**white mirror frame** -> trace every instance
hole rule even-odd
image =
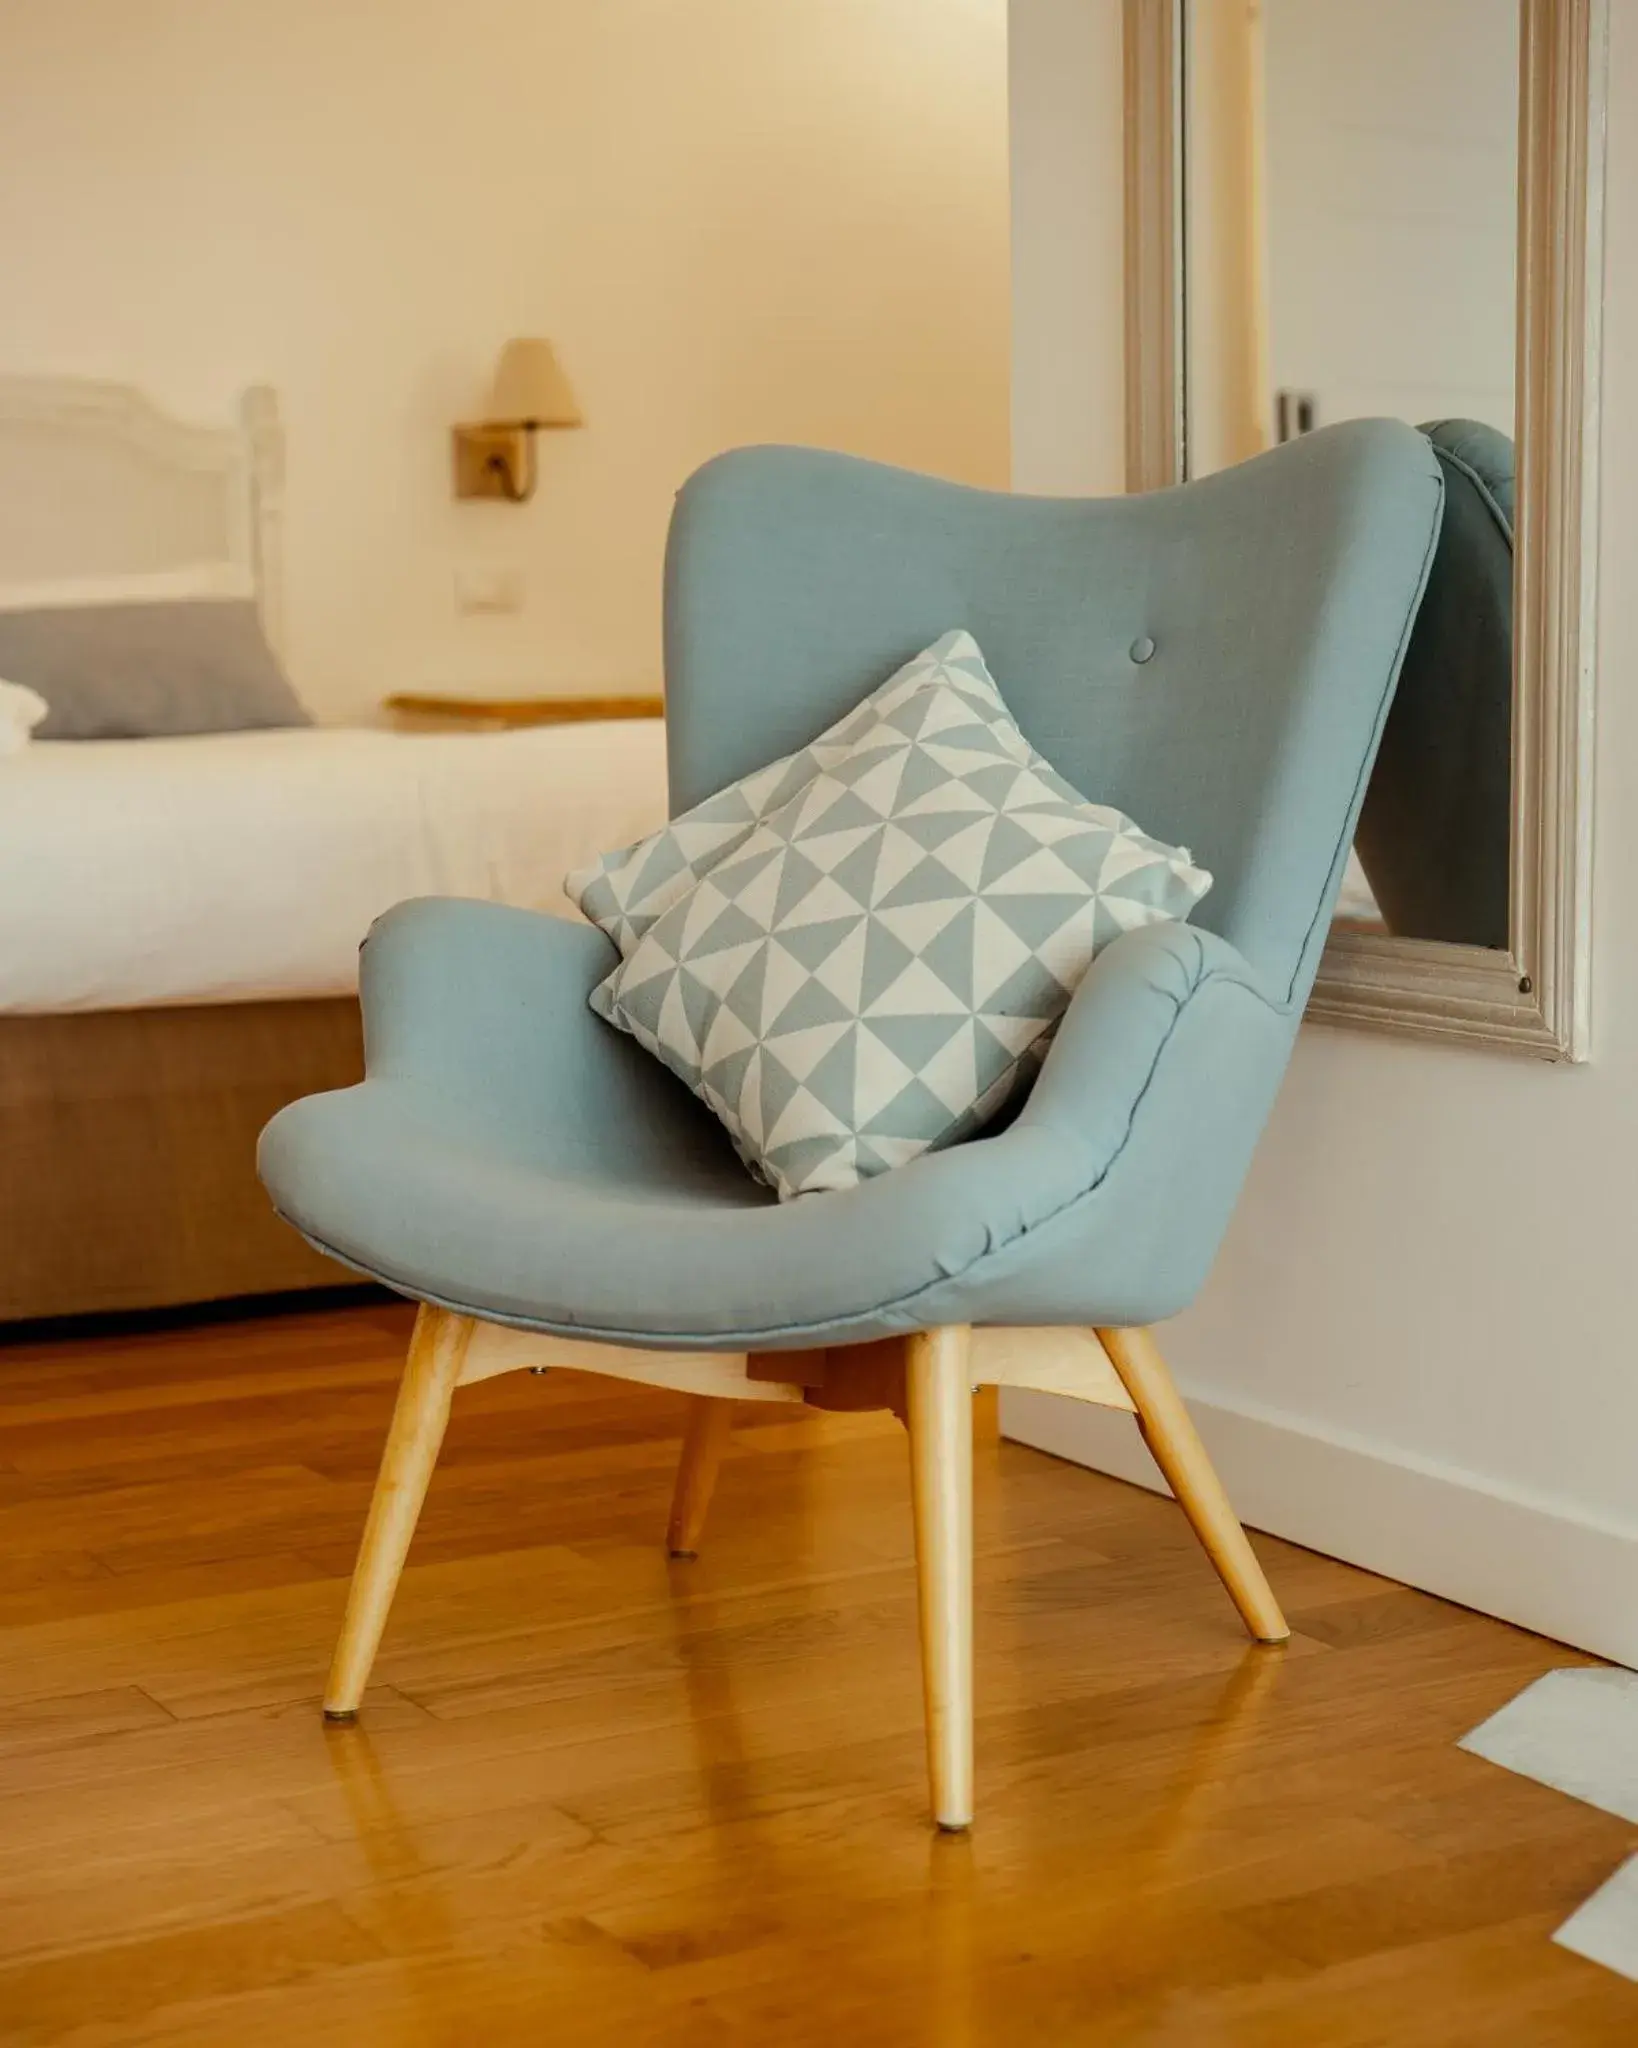
[[[1588,1057],[1597,501],[1607,0],[1521,0],[1516,427],[1518,463],[1510,931],[1507,951],[1337,930],[1328,940],[1308,1016],[1560,1060]],[[1125,220],[1127,489],[1165,488],[1184,475],[1182,68],[1185,0],[1125,0],[1126,215]]]

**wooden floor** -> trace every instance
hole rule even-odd
[[[1506,2048],[1638,2041],[1638,1987],[1550,1946],[1549,1931],[1635,1847],[1634,1829],[1455,1750],[1456,1737],[1569,1652],[1278,1542],[1261,1546],[1296,1632],[1287,1650],[1252,1650],[1172,1505],[1015,1446],[979,1443],[979,1827],[969,1841],[927,1831],[904,1446],[891,1420],[750,1411],[736,1434],[700,1560],[670,1565],[660,1550],[681,1409],[668,1397],[599,1381],[513,1376],[462,1393],[362,1725],[326,1731],[317,1704],[410,1316],[373,1307],[0,1351],[0,2042],[251,2048],[480,2048],[737,2043],[909,2048],[1161,2043],[1187,2048]]]

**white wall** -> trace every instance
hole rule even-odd
[[[1488,0],[1261,0],[1265,75],[1269,323],[1272,385],[1315,392],[1320,423],[1385,413],[1415,421],[1448,416],[1479,417],[1512,434],[1519,34],[1515,8]]]
[[[1519,25],[1516,6],[1500,0],[1189,0],[1188,16],[1189,474],[1202,475],[1271,445],[1280,388],[1313,395],[1320,425],[1359,416],[1478,417],[1512,433]]]
[[[1005,0],[118,0],[0,1],[0,368],[128,378],[189,415],[223,416],[242,384],[267,379],[281,391],[289,436],[289,630],[296,680],[327,714],[364,710],[388,687],[651,687],[657,678],[659,553],[673,488],[704,456],[746,439],[812,440],[985,483],[1004,483],[1007,465]],[[450,501],[448,427],[480,406],[496,351],[508,334],[553,335],[584,405],[586,430],[543,437],[540,498],[526,509]],[[522,571],[526,605],[517,617],[458,617],[456,568],[486,562]]]
[[[1638,8],[1613,7],[1609,135],[1598,776],[1594,1063],[1582,1069],[1557,1068],[1311,1027],[1306,1030],[1217,1267],[1199,1303],[1163,1339],[1248,1521],[1631,1662],[1638,1662],[1638,1356],[1632,1292],[1638,1265],[1638,890],[1638,585],[1621,571],[1638,538]],[[1037,164],[1013,219],[1020,274],[1088,246],[1120,207],[1119,183],[1088,186],[1069,159],[1056,183]],[[1020,1395],[1006,1409],[1010,1432],[1131,1477],[1147,1471],[1125,1419]],[[1014,0],[1013,33],[1031,77],[1051,72],[1047,43],[1064,30],[1060,0]],[[1113,269],[1094,292],[1083,354],[1099,371],[1106,415],[1119,417],[1120,382],[1104,373],[1120,278]],[[1050,387],[1014,394],[1025,487],[1033,450],[1052,442]],[[1118,67],[1082,84],[1083,117],[1103,133],[1121,117]],[[1076,353],[1076,335],[1030,332],[1042,310],[1020,300],[1017,360]],[[1027,92],[1014,89],[1017,148],[1033,152],[1063,116],[1055,99],[1037,126]],[[1115,488],[1110,464],[1088,460],[1079,487]],[[1082,0],[1086,15],[1104,26],[1118,0]]]

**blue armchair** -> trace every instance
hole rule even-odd
[[[1177,491],[1111,501],[1056,501],[982,493],[824,453],[757,448],[711,462],[681,492],[667,554],[666,639],[671,798],[679,809],[810,738],[917,650],[956,624],[974,632],[1025,733],[1082,790],[1193,849],[1217,877],[1195,925],[1142,928],[1107,946],[1076,994],[1031,1096],[1005,1129],[840,1192],[778,1204],[739,1165],[721,1128],[663,1068],[592,1015],[585,999],[614,957],[597,930],[491,904],[431,899],[400,905],[369,936],[361,973],[369,1077],[358,1087],[292,1104],[264,1132],[260,1171],[281,1213],[323,1250],[422,1303],[325,1700],[331,1717],[356,1714],[457,1386],[514,1367],[564,1364],[684,1390],[694,1396],[668,1539],[680,1555],[695,1547],[735,1397],[897,1408],[909,1428],[934,1817],[945,1828],[971,1820],[971,1387],[986,1382],[1032,1386],[1131,1410],[1254,1636],[1283,1638],[1282,1615],[1168,1376],[1148,1327],[1186,1306],[1208,1271],[1291,1048],[1440,526],[1442,477],[1426,439],[1380,420],[1339,426]]]

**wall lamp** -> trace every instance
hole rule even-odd
[[[536,430],[582,426],[583,417],[550,341],[543,338],[520,338],[507,341],[497,365],[488,419],[454,427],[455,495],[459,498],[497,498],[513,502],[526,502],[534,493],[537,479]]]

